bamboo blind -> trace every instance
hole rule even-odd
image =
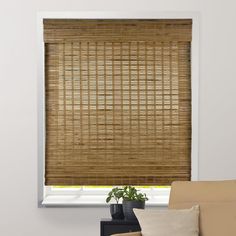
[[[45,185],[170,185],[173,180],[189,180],[191,173],[191,82],[190,59],[191,35],[191,20],[44,20],[45,44],[46,130],[46,158]]]

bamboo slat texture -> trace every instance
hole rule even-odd
[[[170,185],[173,180],[189,180],[191,173],[191,73],[190,68],[191,28],[191,20],[44,20],[45,46],[46,130],[46,154],[45,185]]]

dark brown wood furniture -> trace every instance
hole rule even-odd
[[[100,228],[101,236],[109,236],[113,234],[120,233],[132,232],[141,231],[138,221],[119,220],[105,219],[101,219],[100,224]]]

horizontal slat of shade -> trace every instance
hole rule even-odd
[[[157,41],[111,42],[92,41],[86,42],[78,40],[77,42],[63,43],[47,43],[45,48],[46,54],[46,179],[46,185],[122,185],[126,184],[139,185],[169,185],[174,180],[190,180],[191,167],[191,94],[190,71],[190,42],[161,42]]]
[[[98,20],[79,20],[63,19],[59,20],[49,19],[44,19],[44,38],[45,42],[56,42],[79,41],[77,40],[89,42],[93,41],[102,42],[139,41],[191,41],[192,20],[188,19],[164,20]]]

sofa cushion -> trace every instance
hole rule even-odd
[[[199,208],[200,207],[196,206],[190,209],[180,210],[150,210],[134,209],[135,214],[139,222],[140,226],[142,230],[142,236],[168,236],[172,235],[177,236],[199,236],[199,226],[198,222],[199,214]]]
[[[191,207],[197,204],[200,206],[200,236],[236,236],[236,181],[202,181],[194,182],[184,181],[182,182],[174,182],[172,185],[170,198],[169,205],[169,209],[182,209],[186,208]]]
[[[128,233],[114,234],[110,236],[142,236],[141,232],[129,232],[131,233]]]

